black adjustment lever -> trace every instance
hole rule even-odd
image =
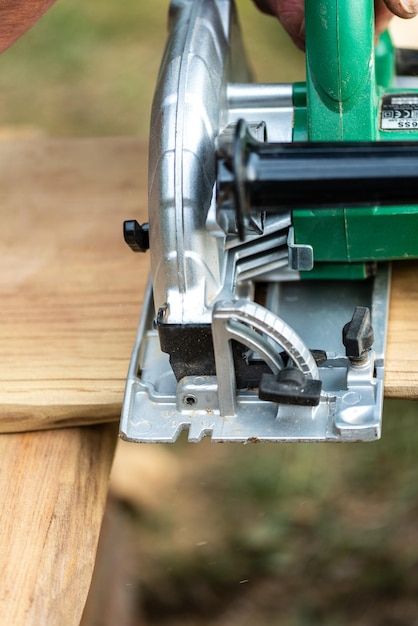
[[[124,240],[134,252],[146,252],[149,248],[149,226],[147,222],[141,225],[135,220],[126,220],[123,225]]]
[[[374,341],[374,334],[371,322],[370,310],[366,307],[356,307],[351,321],[344,326],[343,331],[343,343],[346,348],[346,354],[353,364],[360,364],[367,360],[367,353],[372,346]]]
[[[259,391],[259,399],[287,405],[310,406],[316,406],[319,404],[322,385],[320,380],[309,379],[297,368],[292,365],[281,370],[277,375],[271,374],[263,374],[260,382]]]

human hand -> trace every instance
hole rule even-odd
[[[304,0],[254,0],[257,6],[264,12],[277,16],[283,26],[297,46],[303,50],[305,46]],[[415,17],[418,13],[418,0],[375,0],[375,14],[376,30],[377,34],[382,33],[387,27],[394,14],[403,18],[410,18]]]

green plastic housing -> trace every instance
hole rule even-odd
[[[382,130],[382,100],[389,94],[418,95],[418,89],[394,89],[395,56],[389,33],[384,33],[375,47],[374,40],[374,5],[372,0],[305,0],[306,22],[306,83],[295,83],[293,91],[295,113],[294,118],[293,141],[380,141],[418,140],[418,129]],[[296,243],[312,245],[314,253],[314,270],[303,273],[305,278],[337,278],[355,279],[369,276],[371,261],[418,258],[418,206],[372,207],[313,211],[307,210],[294,210],[293,221]]]

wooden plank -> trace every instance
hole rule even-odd
[[[386,361],[385,396],[393,398],[418,399],[418,287],[417,283],[418,265],[417,261],[394,263],[392,277]]]
[[[147,208],[146,176],[147,144],[133,139],[58,140],[6,141],[0,143],[0,302],[0,341],[2,357],[0,361],[0,429],[5,432],[109,421],[119,419],[125,380],[148,272],[148,255],[134,255],[122,240],[122,221],[133,217],[146,220]]]
[[[0,476],[0,522],[2,530],[0,537],[0,564],[2,575],[0,594],[0,607],[1,623],[16,626],[61,625],[70,626],[79,624],[91,582],[98,540],[107,494],[109,473],[116,439],[116,424],[107,424],[88,427],[0,436],[0,454],[2,461]]]
[[[0,142],[0,302],[0,431],[9,432],[119,420],[126,374],[148,273],[148,255],[133,255],[122,240],[122,221],[133,217],[146,221],[146,177],[147,143],[133,139],[35,139]],[[391,397],[415,398],[418,378],[418,331],[418,290],[415,279],[417,262],[395,265],[394,269],[386,381],[386,393]]]

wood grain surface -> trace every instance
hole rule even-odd
[[[133,139],[32,139],[0,142],[0,347],[0,431],[11,432],[119,420],[126,375],[149,268],[149,255],[133,254],[123,242],[122,221],[133,217],[146,221],[146,181],[147,143]],[[386,393],[389,397],[416,398],[418,377],[418,295],[416,279],[418,264],[414,262],[394,264],[387,360]]]
[[[125,380],[148,273],[148,255],[133,255],[122,239],[122,220],[135,217],[146,221],[147,144],[133,139],[55,140],[0,141],[0,347],[0,431],[8,432],[119,420]]]
[[[85,427],[0,436],[0,455],[2,462],[0,477],[0,525],[0,566],[2,574],[0,593],[0,623],[5,626],[75,626],[79,624],[91,582],[98,540],[107,494],[108,480],[117,432],[115,423]]]
[[[418,261],[398,262],[393,264],[386,359],[385,397],[418,400],[418,286],[417,282],[418,268]]]

